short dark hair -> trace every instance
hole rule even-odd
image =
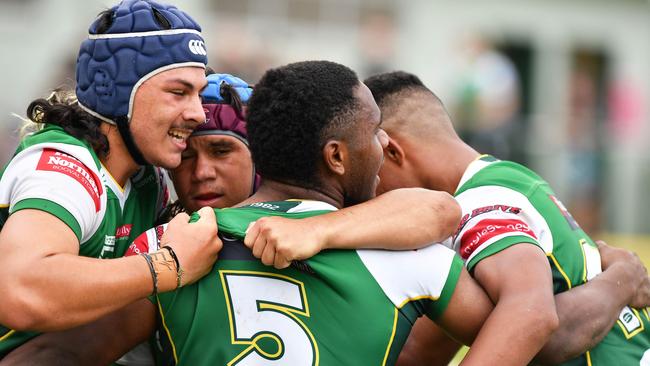
[[[372,93],[375,100],[378,105],[381,105],[387,97],[405,90],[417,90],[431,92],[416,75],[402,71],[396,71],[375,75],[368,78],[364,81]]]
[[[325,61],[306,61],[287,65],[267,71],[256,85],[248,106],[247,124],[251,151],[256,168],[263,178],[313,189],[321,187],[318,171],[322,148],[333,131],[346,127],[353,117],[351,113],[358,103],[354,93],[360,82],[355,72],[347,67],[333,62]]]

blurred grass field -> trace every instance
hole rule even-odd
[[[625,235],[611,234],[604,233],[593,237],[596,239],[603,240],[610,245],[628,249],[637,253],[647,268],[650,267],[650,236]],[[449,366],[457,366],[466,354],[468,349],[467,347],[463,347],[449,364]]]

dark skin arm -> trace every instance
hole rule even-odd
[[[475,278],[484,288],[496,306],[484,324],[480,334],[472,346],[472,350],[477,347],[483,347],[491,352],[480,356],[470,351],[463,362],[487,365],[524,365],[529,363],[547,341],[558,325],[558,321],[552,289],[552,277],[546,256],[539,248],[531,244],[524,243],[511,246],[479,262],[475,268]]]
[[[560,326],[552,335],[549,341],[535,358],[537,364],[558,364],[578,356],[594,346],[607,334],[618,317],[621,309],[628,303],[635,307],[650,306],[650,285],[645,267],[633,252],[608,246],[602,242],[598,242],[604,272],[585,284],[555,296],[556,305]],[[400,357],[400,366],[415,365],[445,365],[453,356],[453,340],[447,338],[443,331],[426,319],[419,319]]]
[[[647,272],[637,255],[627,250],[607,246],[604,242],[598,242],[602,267],[604,271],[586,284],[556,295],[556,304],[561,325],[535,359],[537,364],[548,365],[558,364],[577,357],[595,346],[606,336],[613,326],[622,308],[628,304],[639,307],[650,306],[650,300],[648,293],[650,287]]]
[[[155,307],[150,301],[142,299],[86,325],[80,326],[69,330],[42,334],[17,348],[0,361],[1,366],[13,365],[46,366],[55,364],[59,366],[78,366],[107,365],[116,360],[137,345],[147,340],[155,328]]]
[[[482,325],[489,315],[493,308],[493,304],[478,283],[471,276],[463,267],[456,288],[445,311],[435,322],[449,334],[453,338],[464,344],[471,344],[477,336]],[[476,352],[484,352],[481,350],[476,348]]]
[[[417,320],[413,327],[409,336],[400,354],[396,364],[398,366],[417,366],[421,365],[436,366],[447,366],[461,347],[461,343],[454,340],[450,337],[436,324],[429,319],[424,317]]]

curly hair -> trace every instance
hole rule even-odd
[[[251,150],[254,163],[258,171],[264,178],[312,189],[316,189],[321,187],[317,172],[321,155],[321,150],[329,137],[336,137],[338,131],[350,124],[357,101],[354,93],[360,82],[355,72],[345,66],[330,61],[306,61],[287,65],[267,71],[256,86],[248,105],[247,125]]]
[[[73,91],[62,89],[55,89],[48,98],[40,98],[31,102],[27,108],[27,118],[32,122],[38,125],[48,124],[57,125],[64,129],[68,134],[74,137],[87,142],[99,157],[105,157],[109,151],[109,143],[107,137],[100,131],[101,120],[91,115],[85,111],[78,105],[76,96]]]

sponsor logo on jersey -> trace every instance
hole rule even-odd
[[[554,196],[553,195],[549,195],[550,200],[551,199],[561,212],[564,217],[571,228],[572,230],[576,230],[581,228],[580,227],[576,220],[575,220],[567,209],[561,201]]]
[[[460,254],[463,259],[467,259],[476,249],[489,240],[499,235],[514,234],[522,234],[530,236],[537,239],[535,235],[528,225],[521,220],[515,219],[484,219],[479,222],[473,227],[467,230],[462,236],[460,244],[461,245]]]
[[[145,232],[138,236],[130,245],[126,251],[124,256],[129,256],[138,255],[142,253],[149,253],[149,244],[147,232]]]
[[[644,329],[642,320],[640,318],[637,311],[633,309],[628,306],[624,307],[619,315],[618,321],[617,321],[627,339],[631,338],[638,333]]]
[[[495,211],[501,211],[507,213],[519,214],[521,212],[521,208],[513,206],[505,205],[491,205],[474,209],[471,213],[466,214],[462,217],[458,227],[456,231],[453,236],[454,240],[456,239],[465,226],[471,219],[480,215]]]
[[[114,252],[115,246],[115,236],[111,236],[107,235],[105,237],[104,245],[101,252],[100,257],[101,258],[106,258],[109,254],[110,252],[111,256],[111,258]]]
[[[36,168],[36,170],[58,172],[64,174],[72,178],[82,185],[90,196],[94,203],[96,212],[100,212],[100,197],[102,193],[102,185],[100,180],[95,173],[90,170],[79,160],[72,156],[57,150],[45,148],[42,153]]]
[[[115,236],[117,240],[121,239],[128,238],[131,232],[132,226],[132,224],[126,224],[117,228],[116,231]]]

